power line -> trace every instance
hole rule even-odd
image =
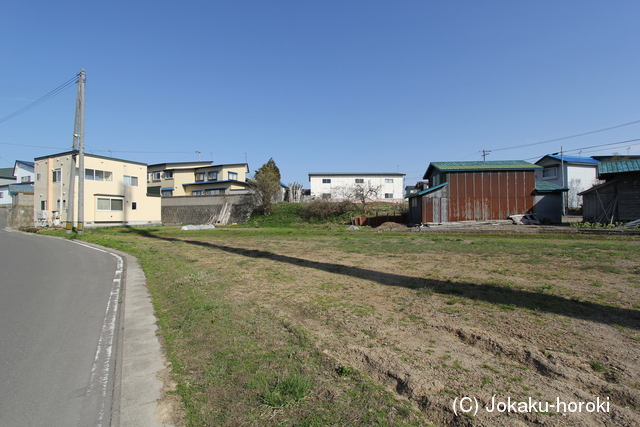
[[[52,98],[77,81],[77,76],[76,76],[40,98],[28,105],[0,119],[0,123],[2,123],[24,113],[37,106]]]
[[[20,144],[10,143],[0,142],[0,145],[7,145],[24,147],[37,148],[59,149],[62,150],[68,149],[68,147],[64,148],[47,146],[30,145],[24,144]]]
[[[567,150],[563,150],[564,153],[583,152],[581,151],[591,150],[588,152],[594,152],[601,151],[607,147],[622,146],[622,147],[613,147],[616,148],[621,148],[627,146],[631,147],[632,146],[640,145],[640,139],[631,139],[633,140],[628,140],[611,143],[605,144],[596,145],[585,147]],[[535,156],[537,157],[532,157],[524,160],[538,159],[543,156]],[[635,144],[629,144],[633,142]]]
[[[618,147],[616,148],[625,148],[629,149],[638,145],[640,145],[640,144],[629,144],[629,145]],[[594,150],[589,150],[585,152],[587,153],[595,153],[600,152],[603,150],[601,149],[592,149]],[[614,154],[618,154],[619,156],[619,153],[611,153]]]
[[[89,148],[89,150],[93,152],[116,153],[124,153],[147,154],[180,154],[193,153],[193,151],[167,151],[163,152],[159,151],[137,151],[115,150],[111,150],[93,149]]]
[[[526,147],[554,142],[584,136],[606,131],[615,129],[640,123],[640,120],[636,120],[634,121],[604,128],[587,132],[549,140],[510,147],[500,148],[489,150],[492,151],[501,151],[506,150]]]
[[[633,140],[629,140],[612,143],[604,144],[597,145],[580,148],[577,149],[565,150],[565,152],[571,152],[587,150],[587,149],[605,147],[616,145],[627,145],[628,143],[640,141],[640,139],[631,139]],[[639,145],[637,144],[629,144],[632,145]]]

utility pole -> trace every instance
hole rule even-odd
[[[85,185],[84,148],[84,87],[86,79],[85,70],[82,69],[78,78],[78,82],[80,97],[80,101],[77,107],[76,120],[79,124],[78,125],[79,134],[78,132],[79,144],[78,143],[79,152],[79,175],[78,208],[78,213],[77,234],[83,234],[84,228],[84,199],[85,193],[84,189]]]
[[[67,209],[66,234],[71,234],[73,229],[75,202],[75,189],[76,159],[79,155],[79,163],[80,175],[78,193],[79,193],[78,214],[78,230],[81,235],[82,229],[82,223],[84,220],[84,138],[84,90],[85,74],[83,68],[78,75],[78,87],[76,103],[76,112],[75,117],[71,161],[69,167],[70,179]]]
[[[565,180],[564,161],[563,146],[561,146],[561,152],[560,150],[561,160],[561,181],[563,189],[568,187],[565,184]],[[567,199],[568,195],[567,192],[563,192],[563,194],[562,201],[563,199],[562,208],[562,216],[566,216],[567,211],[566,213]]]
[[[482,151],[483,161],[486,161],[486,156],[492,151],[488,150],[485,150],[483,149]]]

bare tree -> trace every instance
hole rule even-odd
[[[362,183],[357,183],[340,188],[339,192],[344,199],[361,203],[363,214],[366,210],[367,204],[373,200],[378,199],[382,186],[373,184],[369,181]]]
[[[297,203],[301,202],[302,196],[302,184],[298,183],[299,182],[295,182],[293,183],[289,183],[290,199],[289,201],[292,202]]]

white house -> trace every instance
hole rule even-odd
[[[34,162],[30,161],[21,161],[19,160],[15,162],[14,171],[14,175],[16,178],[17,183],[30,184],[34,183]]]
[[[370,200],[398,203],[404,202],[404,180],[405,174],[397,173],[309,173],[311,198],[320,198],[330,200],[339,200],[347,198],[349,193],[370,189],[374,190]]]
[[[16,182],[15,176],[13,174],[13,170],[10,168],[2,168],[0,171],[0,205],[5,206],[11,206],[12,200],[9,191],[9,184],[15,184]]]
[[[34,163],[32,162],[18,160],[15,163],[13,169],[6,168],[0,170],[0,205],[5,205],[10,206],[12,203],[12,196],[9,190],[9,185],[22,184],[31,185],[34,181]]]
[[[536,171],[536,181],[542,181],[554,184],[560,187],[568,188],[569,190],[566,194],[565,206],[570,209],[579,209],[582,205],[582,197],[577,194],[590,188],[594,185],[599,182],[597,178],[597,167],[600,162],[592,158],[572,156],[562,156],[555,154],[542,157],[536,164],[543,167],[543,169]]]

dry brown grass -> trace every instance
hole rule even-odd
[[[173,355],[183,367],[174,367],[191,388],[188,405],[199,408],[204,420],[215,420],[214,408],[227,404],[226,425],[391,425],[432,423],[436,425],[525,425],[547,423],[554,425],[632,425],[640,423],[640,270],[637,240],[603,240],[556,236],[448,236],[408,233],[218,230],[208,233],[182,233],[161,230],[139,235],[137,245],[150,245],[164,257],[186,263],[186,269],[207,274],[181,292],[172,276],[151,277],[159,312],[164,317],[168,346],[182,349]],[[472,396],[485,406],[495,394],[499,399],[580,402],[610,399],[609,413],[533,413],[491,414],[481,409],[474,417],[455,415],[452,408],[455,397]],[[287,371],[287,362],[313,379],[315,386],[307,402],[278,413],[261,406],[260,391],[274,382],[265,372]],[[239,387],[219,389],[206,372],[218,372],[227,355],[218,354],[238,340],[247,340],[244,345],[263,358],[258,367],[239,369],[232,378]],[[229,330],[246,332],[243,337],[219,336],[220,328],[204,327],[201,318],[190,328],[183,315],[189,304],[211,304],[224,303],[224,309],[213,307],[204,317],[211,324],[224,323]],[[357,407],[375,395],[386,412],[367,419],[372,407]],[[366,391],[355,397],[354,391],[371,379]],[[339,372],[357,373],[346,384]],[[389,396],[409,407],[389,402]],[[344,418],[351,408],[353,419]],[[185,291],[198,295],[185,298]],[[240,360],[249,356],[233,353]]]

